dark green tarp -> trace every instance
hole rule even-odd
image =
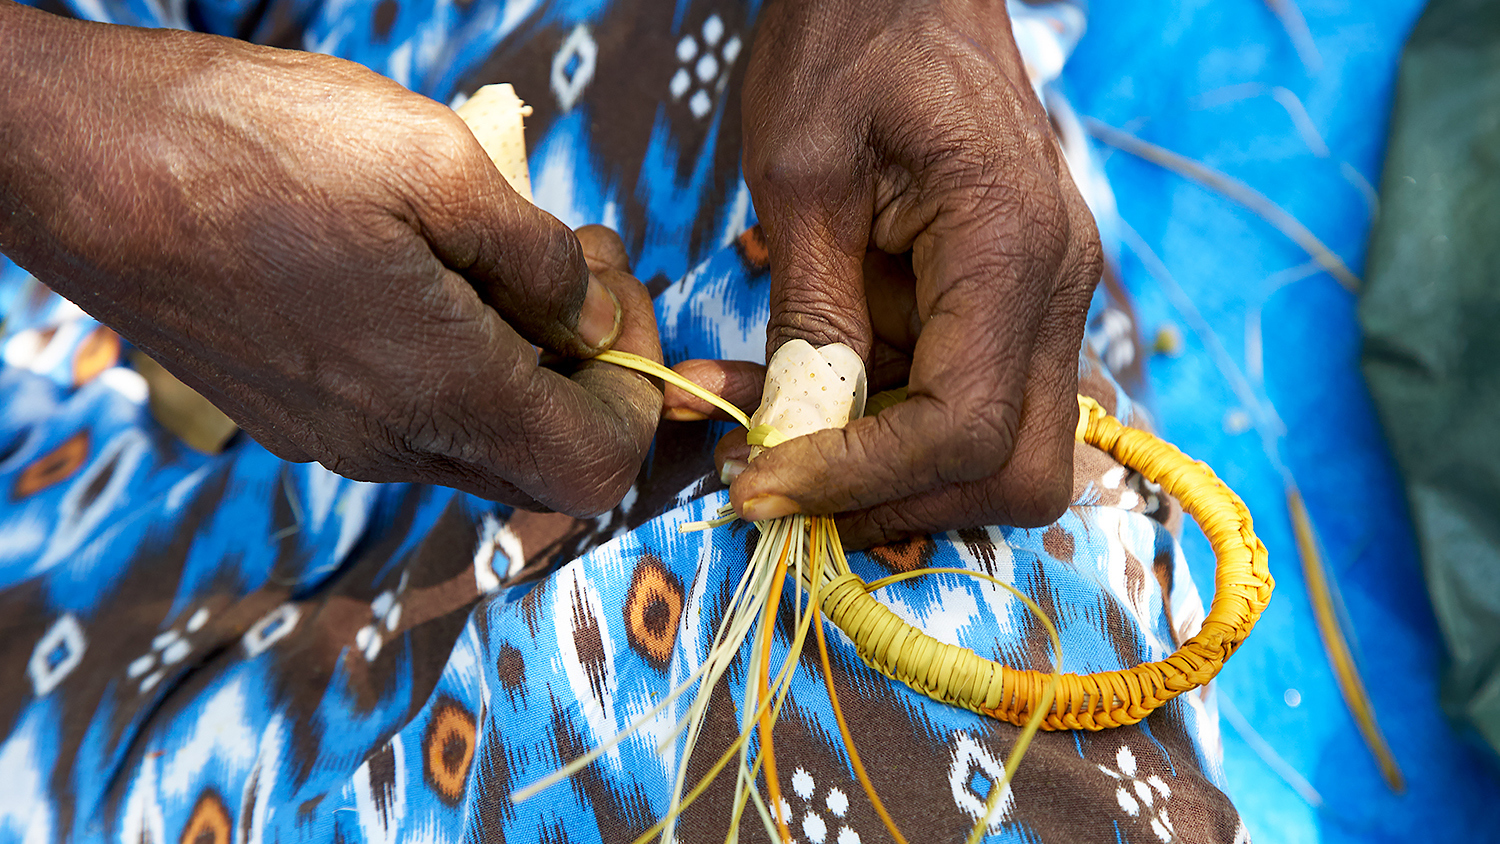
[[[1382,188],[1382,207],[1371,244],[1360,313],[1365,332],[1364,369],[1406,484],[1432,599],[1451,658],[1444,683],[1444,706],[1456,718],[1470,723],[1500,751],[1500,4],[1489,0],[1434,0],[1413,32],[1404,56]]]

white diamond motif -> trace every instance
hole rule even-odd
[[[679,68],[672,78],[669,84],[669,89],[674,100],[680,99],[692,84],[690,75],[687,70],[683,68]]]
[[[837,817],[842,818],[848,810],[849,802],[849,797],[840,789],[836,787],[830,789],[826,797],[826,805],[829,811]]]
[[[87,644],[82,629],[73,615],[69,613],[59,617],[37,643],[28,662],[28,672],[37,698],[45,696],[58,686],[81,661]]]
[[[712,108],[712,101],[706,91],[699,89],[693,95],[690,99],[689,104],[690,109],[695,117],[700,119],[706,116]]]
[[[716,14],[709,17],[704,23],[702,29],[703,37],[707,44],[711,46],[716,45],[722,37],[724,33],[724,25],[722,19]]]
[[[300,610],[295,604],[281,604],[257,622],[245,635],[242,641],[249,657],[255,657],[292,632],[300,619]]]
[[[551,65],[551,87],[563,111],[570,111],[592,80],[596,68],[597,54],[597,45],[586,26],[579,24],[572,31],[554,56]],[[569,68],[576,59],[576,64],[569,73]]]
[[[719,70],[718,62],[711,53],[705,53],[698,61],[695,70],[698,78],[700,82],[707,83],[714,79]]]
[[[977,793],[972,782],[976,775],[988,781],[989,790],[997,788],[1004,777],[1003,766],[991,751],[966,732],[959,732],[954,735],[953,754],[948,775],[950,789],[957,807],[977,820],[989,813],[988,798],[995,795]],[[997,833],[1013,811],[1015,799],[1011,786],[1008,782],[999,794],[992,814],[988,815],[988,830]]]
[[[812,776],[804,768],[798,767],[794,773],[792,780],[793,790],[804,800],[811,800],[815,786],[815,782]]]

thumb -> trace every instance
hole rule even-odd
[[[623,316],[618,298],[591,273],[583,249],[573,231],[556,218],[528,202],[509,185],[474,138],[455,115],[453,172],[462,183],[445,186],[441,202],[429,203],[420,224],[437,258],[468,281],[482,300],[528,341],[564,357],[587,358],[609,347],[618,336]]]

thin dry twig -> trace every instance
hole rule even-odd
[[[1213,190],[1243,206],[1265,220],[1302,248],[1343,286],[1354,294],[1358,292],[1362,282],[1337,255],[1291,214],[1248,185],[1200,162],[1159,146],[1092,118],[1084,118],[1084,123],[1090,134],[1104,143],[1169,170]]]
[[[1321,71],[1323,66],[1322,58],[1299,6],[1292,0],[1265,0],[1266,4],[1277,17],[1292,43],[1301,61],[1309,73],[1315,74]]]

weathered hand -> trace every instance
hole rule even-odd
[[[769,3],[761,16],[743,92],[746,175],[771,255],[772,303],[768,350],[795,336],[820,344],[842,340],[872,363],[872,390],[909,380],[910,400],[882,414],[782,445],[759,459],[732,484],[732,501],[749,518],[796,511],[846,513],[842,526],[851,545],[868,544],[901,535],[1000,521],[1022,525],[1045,524],[1060,515],[1070,493],[1077,361],[1089,300],[1101,268],[1094,222],[1070,177],[1018,55],[1003,2],[962,0],[928,3],[840,0],[785,0]],[[727,386],[734,378],[696,365],[699,375]]]
[[[644,459],[660,408],[660,393],[640,375],[603,364],[583,363],[568,376],[538,365],[537,346],[564,358],[584,358],[606,345],[661,359],[651,307],[643,287],[629,275],[618,239],[603,229],[575,233],[515,194],[453,111],[348,62],[180,32],[134,30],[62,21],[0,2],[0,39],[25,48],[0,51],[7,82],[0,98],[0,250],[151,354],[282,458],[317,461],[357,480],[435,482],[521,505],[592,515],[618,502]]]

